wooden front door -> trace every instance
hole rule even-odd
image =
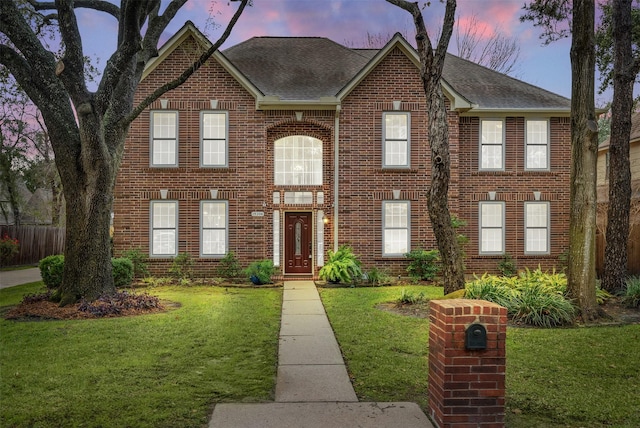
[[[312,274],[312,212],[288,212],[285,216],[285,258],[286,262],[285,273],[296,274]]]

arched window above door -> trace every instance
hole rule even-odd
[[[298,135],[294,136],[290,136],[279,139],[274,142],[274,185],[322,185],[323,175],[323,145],[322,141],[316,138],[307,136]]]

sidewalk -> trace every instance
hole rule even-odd
[[[0,289],[6,288],[14,286],[32,282],[41,281],[41,277],[39,268],[31,268],[29,269],[16,270],[8,271],[0,271]]]
[[[372,428],[430,428],[434,427],[416,403],[359,403],[350,381],[341,352],[328,320],[315,285],[312,281],[285,281],[282,310],[278,367],[275,396],[275,402],[251,404],[216,404],[208,428],[334,428],[349,427]]]

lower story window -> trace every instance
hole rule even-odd
[[[201,201],[201,256],[224,256],[227,252],[228,230],[228,201]]]
[[[177,231],[178,201],[152,201],[150,210],[151,214],[151,231],[150,256],[162,256],[169,257],[177,255]]]
[[[504,202],[480,202],[480,217],[479,221],[480,227],[480,235],[479,250],[480,254],[504,254],[504,248],[505,227],[504,210]]]
[[[410,251],[410,245],[409,241],[410,235],[410,223],[409,219],[410,211],[410,203],[407,201],[383,201],[383,256],[402,256]]]
[[[525,254],[549,254],[549,202],[525,202]]]

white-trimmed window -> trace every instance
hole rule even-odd
[[[383,256],[403,256],[410,251],[410,201],[382,201],[383,227]]]
[[[323,145],[322,141],[313,137],[297,135],[282,138],[274,142],[274,185],[322,185],[323,177]]]
[[[479,213],[479,227],[480,231],[479,248],[480,254],[503,254],[505,242],[505,207],[504,202],[480,202]]]
[[[178,232],[177,228],[178,222],[178,201],[151,201],[150,214],[151,232],[150,241],[150,255],[153,257],[172,257],[177,255],[178,243]]]
[[[200,202],[201,220],[201,249],[200,254],[204,257],[222,257],[227,253],[228,247],[228,201],[218,201],[206,200]]]
[[[548,254],[550,250],[549,246],[550,234],[550,215],[549,202],[525,202],[525,254]]]
[[[151,153],[150,160],[151,166],[158,167],[174,167],[178,166],[178,111],[163,111],[152,111],[150,119],[151,129]]]
[[[549,120],[526,120],[526,138],[525,169],[530,170],[549,170]]]
[[[410,133],[410,113],[406,112],[384,112],[383,117],[383,168],[406,168],[410,166],[410,141],[409,137]]]
[[[504,124],[504,120],[494,119],[481,119],[480,146],[480,170],[504,170],[504,155],[505,151]]]
[[[202,111],[200,114],[200,124],[201,132],[200,151],[201,153],[200,166],[205,167],[228,167],[228,114],[224,111]]]

